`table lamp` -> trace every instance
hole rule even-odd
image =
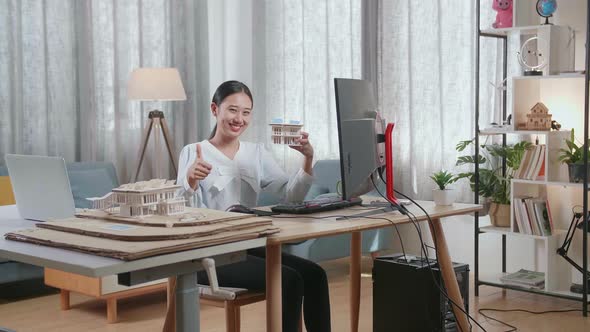
[[[186,100],[186,96],[180,76],[179,71],[175,68],[138,68],[133,71],[128,82],[128,96],[129,100],[149,101],[175,101]],[[152,129],[161,130],[164,138],[169,156],[173,166],[175,177],[177,173],[177,167],[173,150],[173,146],[163,112],[156,110],[151,110],[148,115],[148,121],[144,130],[142,141],[139,153],[138,164],[132,182],[136,181],[144,158],[147,145]],[[156,169],[159,170],[159,153],[160,149],[159,134],[155,133]]]
[[[587,222],[588,218],[583,218],[583,212],[573,211],[573,216],[563,243],[561,247],[557,249],[557,254],[561,256],[577,270],[583,275],[590,275],[590,272],[586,271],[586,274],[584,274],[584,269],[571,258],[568,255],[569,248],[575,235],[576,229],[583,229],[584,223]],[[574,284],[570,287],[570,291],[574,293],[583,293],[583,284]],[[590,279],[585,281],[589,286],[588,290],[590,291]],[[588,217],[590,218],[590,214]]]

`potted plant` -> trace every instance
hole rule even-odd
[[[485,144],[481,145],[480,154],[476,157],[475,155],[459,156],[455,166],[479,164],[479,181],[478,194],[486,200],[490,201],[489,213],[492,224],[499,227],[508,227],[510,224],[510,183],[514,173],[519,167],[525,151],[533,145],[529,142],[520,142],[513,145]],[[468,178],[472,190],[475,190],[475,182],[476,176],[475,171],[461,172],[456,176],[457,180],[464,178]],[[459,142],[456,146],[457,152],[462,152],[469,146],[475,143],[473,140]],[[503,173],[503,161],[505,159],[506,171]]]
[[[437,172],[429,177],[437,184],[438,188],[433,189],[433,198],[436,205],[452,205],[455,200],[456,194],[454,190],[446,187],[456,181],[457,178],[451,173],[443,170]]]
[[[568,149],[560,149],[560,154],[558,160],[568,166],[569,182],[579,183],[584,181],[584,173],[583,150],[583,146],[578,146],[575,141],[574,131],[572,128],[570,139],[565,140]],[[590,176],[590,173],[587,169],[586,171]],[[590,140],[589,145],[590,147]]]

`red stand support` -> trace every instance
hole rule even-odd
[[[386,195],[388,200],[398,206],[401,206],[399,202],[395,196],[394,189],[394,182],[393,163],[392,140],[392,134],[394,127],[395,123],[388,123],[386,128],[385,135],[385,144],[386,152],[385,150],[386,160]]]

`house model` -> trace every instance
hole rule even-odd
[[[541,102],[537,102],[531,109],[530,112],[526,114],[527,120],[525,127],[526,130],[551,130],[551,121],[552,115],[548,113],[549,111],[547,107]]]
[[[166,216],[184,213],[185,201],[183,197],[175,197],[175,193],[181,186],[174,184],[174,180],[156,179],[147,181],[144,181],[122,185],[111,192],[102,197],[86,198],[92,202],[93,209],[106,210],[113,214],[115,207],[119,207],[119,215],[129,217],[141,217],[155,215],[161,215]]]
[[[271,136],[273,144],[279,144],[296,145],[295,140],[301,137],[301,129],[304,125],[299,123],[299,121],[289,121],[288,123],[284,123],[281,119],[274,119],[270,124],[272,131]]]

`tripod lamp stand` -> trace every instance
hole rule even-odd
[[[587,218],[583,218],[583,213],[574,211],[573,216],[563,243],[561,247],[557,249],[557,254],[561,256],[577,270],[584,275],[588,275],[588,271],[584,274],[584,269],[572,259],[568,255],[569,248],[574,237],[576,229],[583,229],[583,225]],[[577,293],[583,293],[583,285],[576,284],[572,284],[570,291]],[[586,281],[590,287],[590,279]]]
[[[178,70],[175,68],[138,68],[132,72],[128,84],[128,97],[131,100],[146,101],[177,101],[186,100],[186,96]],[[152,130],[158,131],[154,134],[155,142],[155,152],[156,172],[159,172],[160,152],[160,139],[159,130],[164,138],[168,154],[174,170],[175,178],[177,173],[176,157],[173,151],[173,146],[166,121],[164,117],[164,113],[158,110],[151,110],[148,115],[148,121],[144,130],[140,148],[137,167],[132,182],[136,182],[143,162],[148,141]]]

